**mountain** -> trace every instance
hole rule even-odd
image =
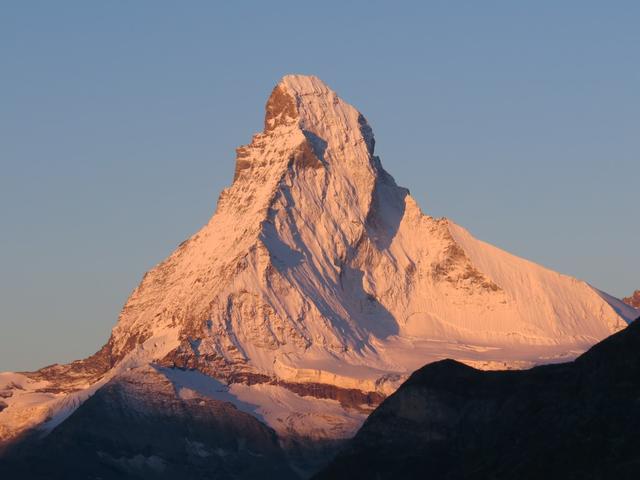
[[[640,321],[636,320],[626,329],[601,342],[571,363],[541,366],[522,371],[483,372],[452,360],[443,360],[426,366],[416,372],[370,416],[356,436],[331,464],[314,478],[321,479],[374,478],[378,479],[445,478],[449,479],[480,478],[504,479],[637,478],[640,471],[640,338]]]
[[[640,309],[640,290],[636,290],[631,296],[623,298],[623,302],[637,309]]]
[[[106,345],[91,357],[64,365],[53,365],[34,372],[0,374],[0,444],[10,449],[22,441],[54,431],[74,431],[69,426],[96,395],[105,403],[123,377],[136,376],[143,385],[149,372],[172,385],[174,399],[165,390],[166,409],[174,410],[174,402],[203,397],[230,404],[273,430],[288,453],[351,437],[371,411],[421,364],[451,357],[479,368],[519,368],[573,358],[596,342],[625,327],[635,310],[585,283],[514,256],[477,239],[452,221],[423,214],[407,189],[398,186],[374,154],[375,139],[366,118],[314,76],[285,76],[267,100],[263,133],[254,135],[250,144],[238,148],[233,184],[222,192],[210,221],[146,275],[127,301]],[[191,412],[194,405],[179,403],[181,411]],[[121,452],[125,457],[134,451],[125,448]]]
[[[300,478],[291,468],[275,432],[252,415],[240,411],[231,404],[195,394],[177,396],[171,382],[153,367],[142,367],[121,374],[111,380],[88,399],[65,421],[44,438],[28,438],[13,449],[0,464],[0,478],[59,480],[96,478],[107,479],[139,478],[168,479],[254,479],[264,475],[283,480]]]

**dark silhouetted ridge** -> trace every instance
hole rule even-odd
[[[640,321],[636,320],[626,329],[604,340],[571,363],[542,366],[523,371],[479,371],[449,359],[430,364],[417,371],[370,416],[356,436],[328,467],[314,478],[321,479],[372,478],[381,479],[429,478],[440,479],[487,478],[496,479],[527,479],[640,478]]]

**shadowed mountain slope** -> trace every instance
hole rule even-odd
[[[9,451],[7,456],[0,461],[0,478],[13,479],[150,479],[204,479],[237,480],[258,478],[262,475],[284,480],[298,477],[290,468],[274,431],[249,414],[240,411],[230,403],[218,401],[192,392],[177,397],[172,384],[161,372],[150,368],[130,371],[109,382],[86,401],[65,421],[44,438],[30,437]]]
[[[627,328],[601,342],[571,363],[542,366],[528,370],[483,372],[451,360],[445,360],[428,365],[417,371],[371,415],[353,440],[316,479],[375,478],[379,479],[418,478],[459,479],[465,478],[520,479],[638,478],[640,472],[640,321],[636,320]]]

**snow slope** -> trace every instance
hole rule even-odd
[[[191,388],[176,368],[194,371],[226,387],[217,390],[207,387],[210,394],[246,407],[281,434],[341,439],[352,434],[369,411],[413,370],[431,360],[449,357],[483,368],[515,368],[573,358],[594,343],[623,328],[630,317],[614,300],[584,283],[509,254],[476,239],[452,221],[425,216],[407,190],[397,185],[374,154],[375,138],[364,116],[314,76],[288,75],[276,86],[267,103],[264,132],[255,135],[249,145],[238,147],[234,183],[221,193],[215,214],[205,226],[147,274],[129,298],[105,348],[89,359],[24,375],[32,383],[27,391],[37,395],[41,380],[56,387],[58,397],[78,399],[126,369],[152,364],[164,369],[179,395],[188,395]],[[4,387],[15,394],[0,415],[0,435],[6,440],[44,420],[22,421],[31,406],[15,388]],[[41,397],[44,418],[54,417],[64,410],[57,398]]]

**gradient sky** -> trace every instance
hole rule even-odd
[[[93,353],[105,342],[125,300],[144,274],[210,218],[220,190],[231,182],[236,146],[246,143],[262,126],[264,102],[277,80],[286,73],[316,74],[364,113],[375,131],[378,152],[387,170],[416,197],[425,213],[452,218],[479,238],[561,272],[576,276],[620,297],[640,287],[640,222],[637,187],[640,180],[640,3],[573,1],[311,2],[15,1],[0,4],[0,371],[34,369],[49,363],[67,361]]]

